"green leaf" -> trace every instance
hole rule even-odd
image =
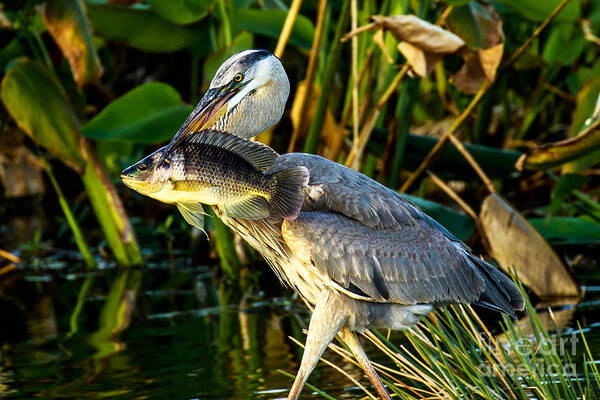
[[[2,68],[6,65],[13,59],[27,54],[28,50],[23,44],[20,38],[13,38],[10,42],[0,49],[0,68]]]
[[[445,3],[452,6],[461,6],[471,2],[471,0],[444,0],[444,4]]]
[[[559,63],[563,65],[568,65],[573,63],[581,54],[586,46],[587,42],[583,36],[581,29],[575,29],[573,23],[559,23],[553,25],[543,50],[542,57],[549,64]]]
[[[529,0],[525,1],[519,0],[495,0],[495,2],[502,4],[524,16],[524,17],[534,21],[542,21],[550,15],[555,8],[559,5],[562,0]],[[565,7],[555,18],[556,21],[575,21],[579,16],[581,12],[579,1],[575,0],[576,1],[570,1]]]
[[[5,107],[20,128],[28,134],[32,139],[55,155],[63,162],[79,170],[83,167],[84,161],[80,146],[79,126],[66,96],[55,76],[43,66],[33,61],[24,61],[10,69],[3,79],[0,94]]]
[[[501,41],[502,31],[501,22],[496,13],[476,2],[471,2],[462,6],[455,6],[446,21],[450,30],[462,38],[470,48],[485,49],[490,47]]]
[[[577,103],[569,135],[573,138],[586,127],[586,121],[591,118],[596,106],[597,101],[600,94],[600,79],[596,79],[589,82],[583,86],[577,97]],[[595,147],[599,150],[565,166],[565,170],[569,172],[578,172],[600,162],[600,132],[597,132],[595,136],[599,138]],[[589,144],[588,149],[593,148]]]
[[[405,198],[418,207],[424,212],[434,219],[455,235],[459,240],[465,241],[471,237],[475,229],[475,224],[473,219],[450,208],[426,199],[402,193],[401,196]]]
[[[594,111],[598,97],[600,94],[600,77],[599,77],[586,83],[577,96],[577,103],[569,135],[572,137],[577,135],[585,126],[586,121],[591,117]]]
[[[239,29],[244,29],[256,34],[263,35],[274,39],[278,39],[286,17],[288,12],[274,9],[268,10],[244,9],[238,9],[236,15],[236,19]],[[309,19],[302,15],[298,15],[293,28],[288,42],[305,49],[311,49],[312,41],[314,34],[314,25]]]
[[[561,175],[551,193],[550,214],[555,214],[559,212],[564,202],[569,195],[589,180],[589,178],[576,174],[571,174],[568,173]]]
[[[600,161],[600,129],[596,129],[587,132],[585,135],[580,135],[576,137],[554,143],[546,143],[529,149],[527,154],[520,157],[515,166],[519,170],[529,169],[530,170],[548,170],[565,164],[562,172],[571,173],[580,171],[586,167]]]
[[[222,63],[234,54],[244,50],[253,48],[253,38],[252,34],[246,31],[243,31],[234,38],[230,46],[224,49],[221,49],[213,53],[208,57],[206,59],[203,66],[203,76],[205,85],[208,85]]]
[[[591,245],[600,244],[600,224],[584,217],[552,217],[548,218],[537,218],[529,219],[529,221],[542,236],[553,245]]]
[[[208,24],[201,24],[193,26],[182,26],[170,23],[150,10],[120,6],[99,4],[87,4],[90,12],[90,17],[95,33],[109,40],[123,41],[132,47],[149,52],[170,52],[182,49],[202,40],[208,40]]]
[[[214,4],[216,0],[147,0],[151,5],[154,12],[170,22],[181,25],[189,24],[197,21],[207,16]]]
[[[69,63],[75,80],[80,88],[87,83],[97,80],[101,75],[103,71],[99,58],[92,42],[92,38],[84,4],[82,0],[47,0],[40,10],[42,21],[62,51]]]
[[[521,152],[500,149],[482,145],[466,143],[464,145],[469,152],[492,179],[508,177],[514,170],[514,164],[522,154]],[[433,171],[443,176],[457,177],[463,177],[474,176],[473,170],[469,164],[454,146],[447,146],[442,153],[435,164],[431,167]],[[411,134],[408,134],[404,158],[405,156],[403,167],[409,170],[413,170],[421,163],[423,159],[437,143],[439,139],[434,137]],[[385,138],[379,136],[381,131],[376,129],[373,139],[379,139],[381,144],[385,145]]]
[[[158,82],[154,82],[139,86],[112,102],[82,128],[82,133],[86,136],[97,140],[118,141],[132,141],[138,143],[158,143],[169,140],[185,120],[193,108],[184,105],[178,92],[168,84]]]

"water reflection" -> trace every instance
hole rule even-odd
[[[302,349],[290,341],[288,335],[304,341],[303,330],[307,315],[305,308],[288,299],[264,297],[241,292],[222,283],[214,283],[209,267],[171,269],[168,265],[155,264],[150,270],[109,270],[81,274],[56,271],[44,272],[46,279],[40,280],[38,272],[22,273],[18,277],[0,281],[0,298],[1,336],[5,343],[0,349],[0,398],[104,398],[129,399],[151,398],[246,399],[250,398],[267,399],[284,398],[292,381],[276,371],[281,369],[292,373],[296,372]],[[309,381],[337,398],[362,398],[361,392],[339,373],[321,363]],[[580,320],[593,315],[600,306],[598,302],[587,300],[583,310],[574,306],[555,311],[551,320],[567,327],[572,326],[571,317]],[[361,372],[337,355],[328,352],[327,357],[363,383]],[[600,348],[598,318],[589,321],[588,340],[595,349]],[[372,351],[374,359],[390,363],[379,351]],[[319,397],[306,391],[302,398]]]
[[[282,398],[292,382],[277,372],[279,368],[294,373],[301,350],[288,339],[289,334],[300,338],[305,314],[298,316],[290,311],[290,301],[285,299],[244,296],[238,290],[223,284],[214,285],[206,267],[173,270],[156,266],[150,270],[110,270],[89,274],[67,274],[65,279],[58,273],[50,273],[44,283],[34,279],[21,279],[12,290],[30,295],[28,301],[17,306],[25,315],[25,328],[12,335],[8,333],[13,327],[2,324],[3,337],[10,338],[0,350],[0,397],[81,398],[190,398],[211,399]],[[320,382],[331,391],[341,391],[348,385],[343,377],[330,371],[310,379],[319,386]]]

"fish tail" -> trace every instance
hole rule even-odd
[[[274,177],[277,183],[273,193],[269,200],[276,214],[286,219],[291,220],[295,219],[300,213],[305,196],[304,189],[307,185],[309,180],[309,173],[306,167],[301,166],[297,166],[285,170],[275,174]]]

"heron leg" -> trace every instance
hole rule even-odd
[[[390,396],[384,386],[361,345],[355,332],[350,331],[348,328],[344,327],[339,333],[340,337],[348,346],[356,358],[359,364],[382,400],[391,400]]]
[[[292,387],[288,396],[288,400],[297,400],[304,385],[319,359],[329,344],[346,322],[348,316],[344,307],[341,307],[339,296],[327,291],[317,302],[314,308],[310,322],[304,352],[302,358],[300,367],[297,373]]]

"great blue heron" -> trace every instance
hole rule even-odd
[[[331,340],[338,334],[352,351],[381,398],[390,398],[360,344],[356,334],[372,326],[398,330],[410,328],[435,307],[454,303],[477,304],[515,316],[514,310],[522,310],[525,302],[515,284],[504,274],[472,254],[470,249],[443,227],[397,193],[356,171],[316,155],[292,153],[279,156],[267,173],[274,173],[293,166],[306,166],[310,175],[302,211],[294,221],[271,217],[257,220],[233,218],[216,211],[223,221],[263,255],[283,283],[295,290],[305,301],[314,306],[301,364],[287,399],[297,399],[308,377]],[[225,130],[243,137],[252,137],[276,123],[281,117],[289,92],[288,78],[278,58],[264,50],[247,50],[233,56],[220,67],[207,92],[167,148],[178,145],[188,135],[202,135],[201,130],[209,127]]]

